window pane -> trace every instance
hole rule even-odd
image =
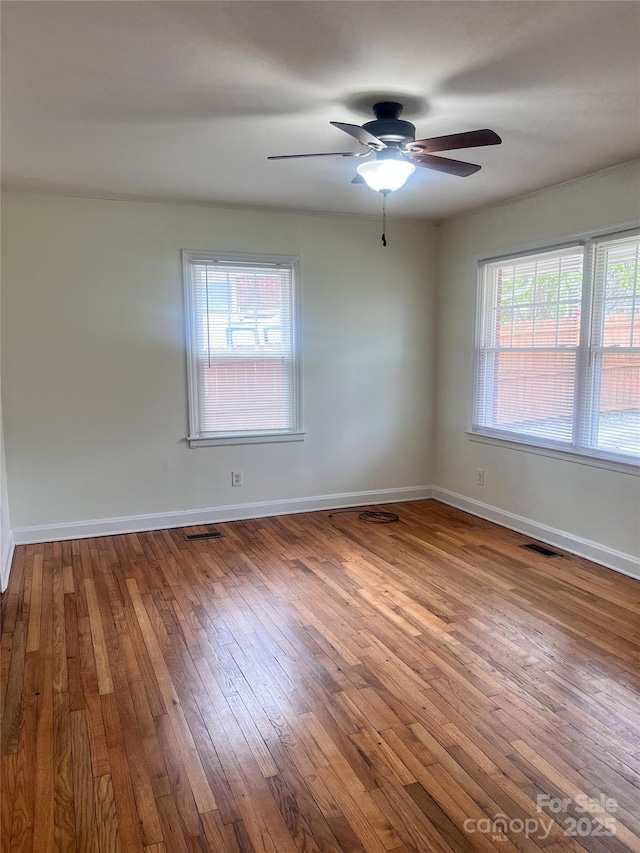
[[[596,380],[597,398],[594,402],[595,413],[594,417],[593,446],[600,449],[623,453],[640,455],[640,353],[606,353],[599,356],[596,361]]]
[[[601,244],[602,262],[605,267],[605,299],[609,304],[619,299],[627,299],[638,293],[638,273],[640,246],[640,240],[637,236]]]
[[[634,234],[598,242],[596,247],[594,270],[594,303],[598,312],[594,317],[593,351],[590,393],[592,404],[588,433],[590,445],[604,451],[640,456],[640,354],[637,350],[640,345],[640,235]]]
[[[281,430],[291,428],[292,412],[292,397],[290,390],[292,375],[292,364],[290,360],[278,358],[253,360],[242,358],[212,359],[211,367],[203,363],[201,373],[201,398],[202,402],[201,425],[202,431],[206,433],[237,431]]]
[[[605,303],[602,346],[606,347],[617,346],[630,347],[635,337],[637,346],[638,332],[640,328],[640,297],[635,312],[633,299],[620,299],[613,302]]]
[[[197,306],[199,315],[197,348],[200,353],[220,354],[238,352],[270,353],[287,351],[290,345],[291,333],[291,278],[289,269],[275,272],[271,269],[250,269],[208,264],[196,264],[194,270]]]
[[[576,346],[579,339],[582,286],[582,250],[566,250],[558,253],[545,253],[508,262],[486,264],[484,278],[484,310],[492,312],[495,328],[491,337],[495,336],[496,344],[501,347],[562,346]]]
[[[485,398],[484,425],[495,429],[562,442],[571,442],[572,432],[576,353],[520,353],[497,352],[485,356],[486,363],[481,372],[485,378],[480,390]]]
[[[583,249],[571,248],[486,264],[483,275],[481,339],[477,370],[476,426],[565,443],[572,442],[577,355],[581,324]]]
[[[596,295],[601,294],[602,304],[601,337],[599,345],[605,347],[625,347],[640,346],[640,236],[631,236],[603,242],[597,246],[595,267]]]
[[[601,249],[597,272],[604,280],[604,313],[603,346],[640,346],[640,237],[607,243]]]

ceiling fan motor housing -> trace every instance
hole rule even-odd
[[[416,128],[412,123],[399,119],[403,108],[401,104],[394,102],[379,102],[372,107],[376,119],[366,123],[361,126],[374,136],[388,144],[397,145],[415,140]]]

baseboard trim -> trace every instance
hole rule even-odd
[[[2,544],[2,554],[0,560],[0,593],[4,593],[7,588],[9,580],[11,566],[16,544],[13,531],[9,528]]]
[[[422,486],[327,495],[276,501],[259,502],[155,514],[150,514],[15,528],[5,539],[0,567],[0,580],[2,592],[6,588],[15,545],[29,544],[132,533],[159,529],[191,526],[324,510],[421,500],[432,498],[466,512],[587,559],[631,577],[640,579],[640,559],[600,544],[539,523],[496,507],[438,487]]]
[[[13,533],[17,545],[114,535],[177,527],[183,527],[323,510],[429,499],[432,494],[432,486],[421,486],[317,496],[277,501],[268,501],[155,514],[150,514],[15,528]]]
[[[587,559],[636,579],[640,579],[640,560],[632,555],[621,552],[603,545],[542,524],[499,508],[435,486],[432,490],[432,497],[436,500],[553,546]]]

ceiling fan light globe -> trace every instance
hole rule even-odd
[[[357,172],[361,175],[369,187],[376,191],[383,192],[392,192],[402,187],[410,176],[415,170],[415,165],[407,160],[391,159],[378,159],[360,164],[357,168]]]

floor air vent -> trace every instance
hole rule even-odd
[[[520,546],[520,547],[524,548],[544,556],[547,557],[561,556],[559,553],[553,550],[535,543],[530,543]]]
[[[220,538],[224,537],[222,533],[215,531],[211,532],[185,535],[185,539],[190,541],[197,540],[203,540]]]

